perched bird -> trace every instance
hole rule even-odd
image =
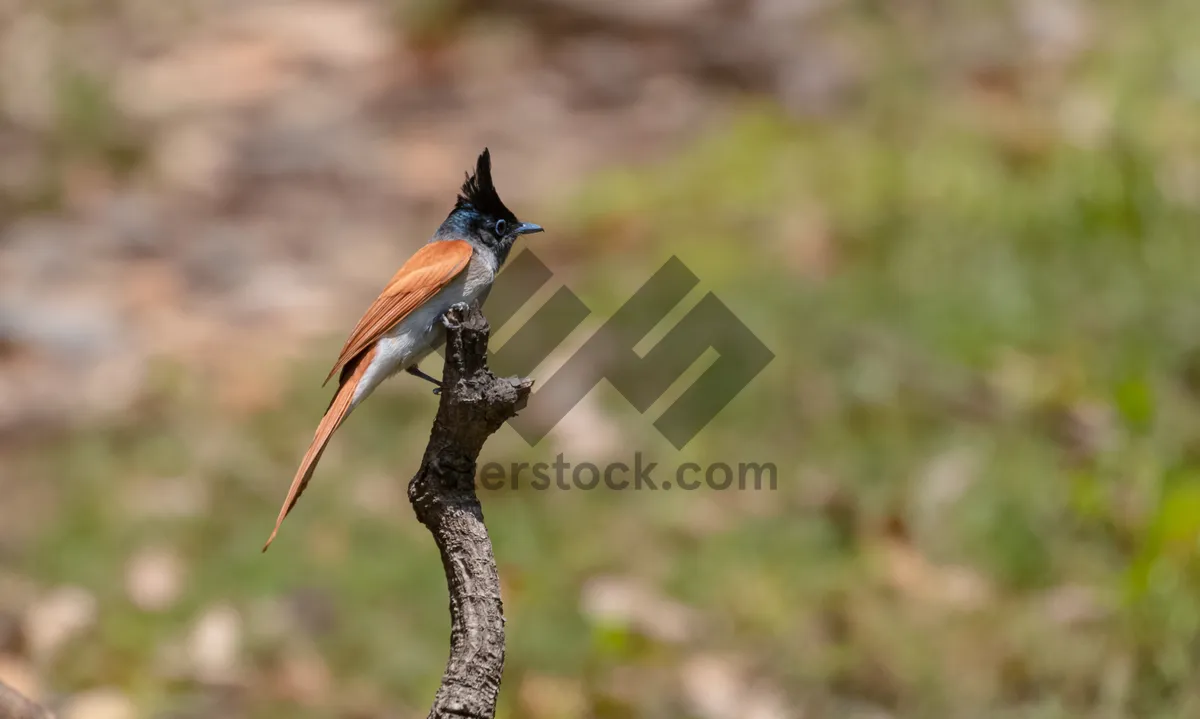
[[[325,382],[340,372],[339,387],[316,430],[315,435],[298,468],[273,530],[262,551],[269,547],[281,525],[305,489],[330,438],[354,408],[384,380],[402,370],[440,386],[440,382],[421,371],[417,364],[431,352],[445,331],[440,319],[455,303],[482,303],[518,236],[544,231],[539,225],[520,222],[500,199],[492,181],[489,150],[485,149],[478,158],[474,174],[468,174],[454,207],[430,240],[404,264],[365,313],[348,338]]]

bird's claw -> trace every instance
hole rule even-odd
[[[443,317],[443,324],[448,328],[454,328],[460,326],[466,319],[470,310],[470,306],[464,302],[458,302],[451,306],[446,312]]]

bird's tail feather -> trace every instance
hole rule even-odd
[[[262,549],[264,553],[274,540],[284,520],[290,512],[307,486],[326,446],[333,434],[340,426],[353,408],[353,397],[363,376],[370,364],[374,354],[374,349],[370,349],[358,358],[350,372],[343,372],[339,388],[318,425],[314,437],[299,466],[277,519],[274,529]]]

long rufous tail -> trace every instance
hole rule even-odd
[[[349,372],[343,371],[339,388],[318,425],[314,437],[299,466],[277,519],[274,529],[262,549],[264,553],[274,540],[284,520],[290,512],[307,486],[326,446],[333,434],[347,417],[353,407],[352,400],[359,383],[370,364],[374,354],[373,347],[357,358]]]

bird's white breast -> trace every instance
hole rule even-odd
[[[496,268],[485,259],[485,253],[475,251],[466,269],[456,277],[436,295],[408,315],[376,343],[374,356],[355,392],[351,404],[355,406],[368,396],[383,380],[418,363],[431,352],[435,341],[444,335],[442,317],[449,308],[460,302],[472,304],[486,296],[495,276]]]

